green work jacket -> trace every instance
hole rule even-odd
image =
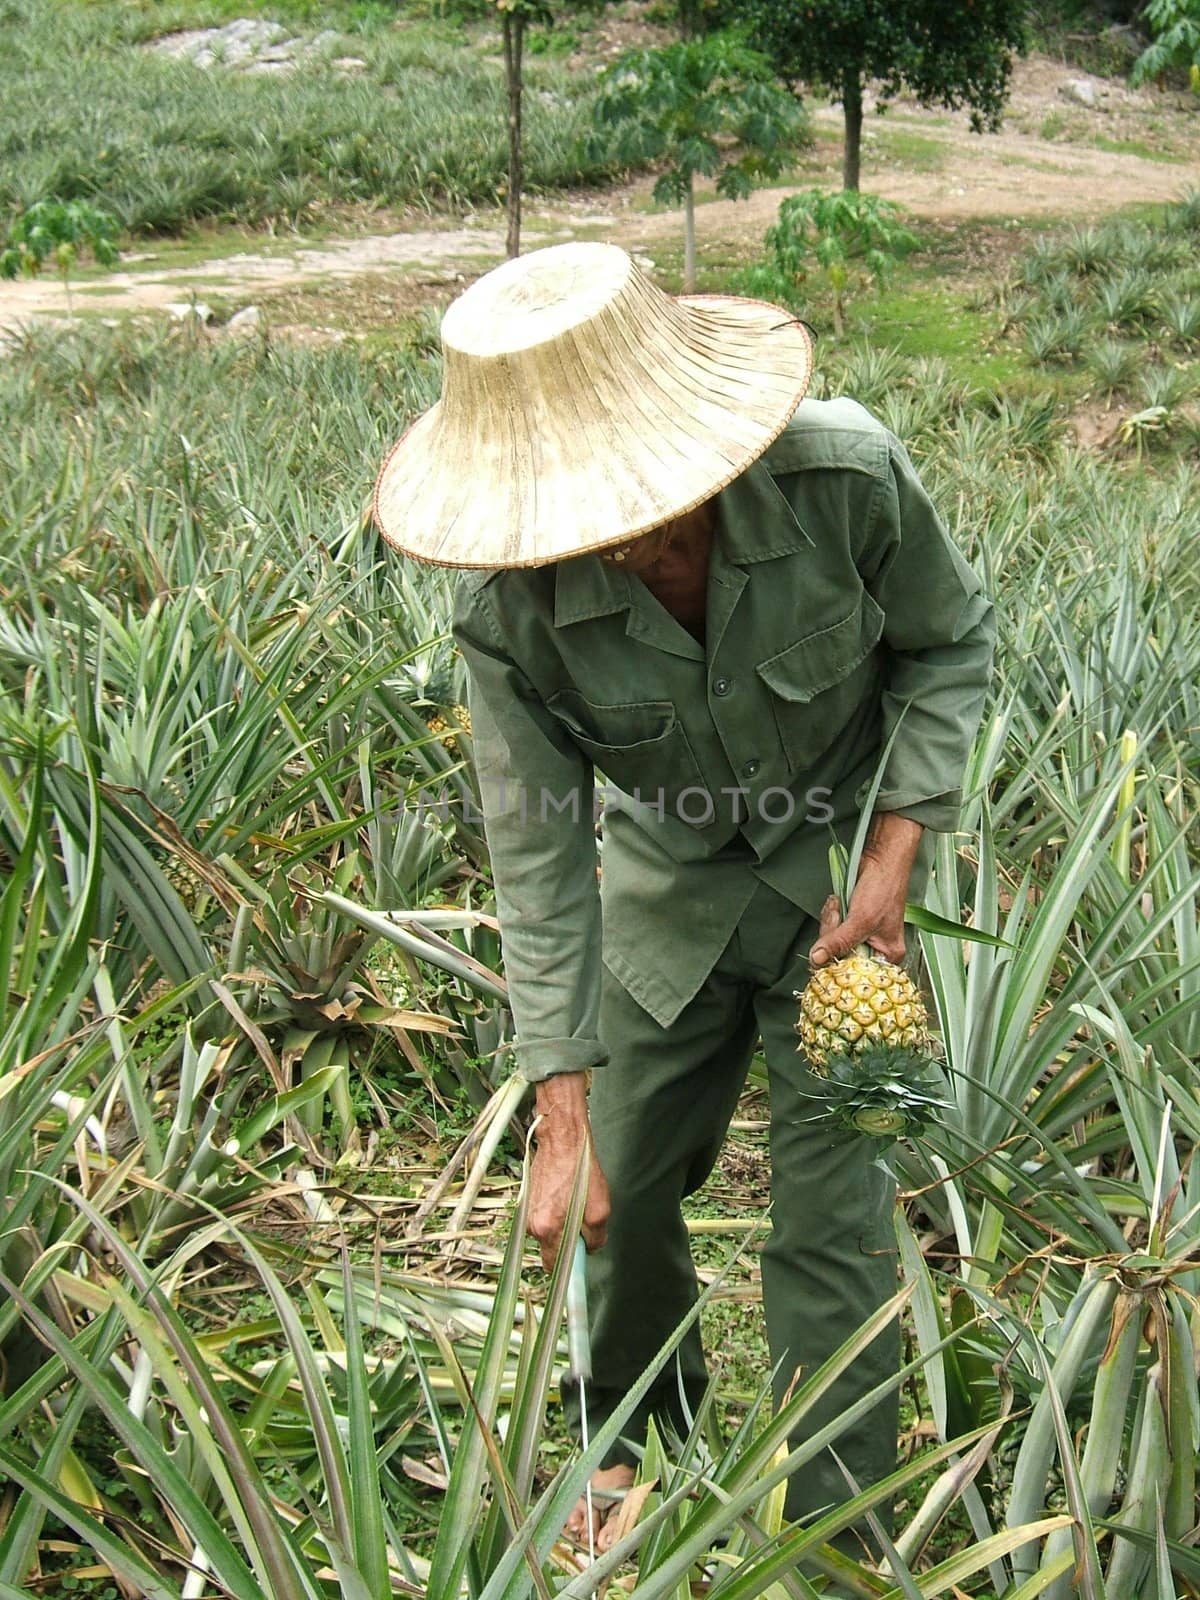
[[[716,497],[716,532],[708,577],[706,643],[701,645],[632,575],[592,554],[533,569],[466,572],[461,577],[453,629],[469,670],[473,744],[491,853],[519,1066],[532,1079],[602,1064],[606,1054],[596,1031],[601,960],[651,1017],[668,1027],[708,976],[760,879],[815,916],[830,891],[829,843],[853,835],[863,798],[898,719],[875,810],[900,812],[935,831],[958,827],[962,773],[989,680],[994,629],[992,608],[932,507],[901,444],[857,403],[804,401],[776,443]],[[597,872],[596,792],[602,796],[602,874]]]

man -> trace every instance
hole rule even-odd
[[[444,318],[444,396],[401,440],[381,472],[375,511],[385,537],[413,557],[465,568],[454,630],[470,672],[472,722],[521,1069],[535,1083],[538,1120],[529,1217],[548,1266],[556,1253],[581,1148],[593,1142],[586,1212],[594,1374],[588,1397],[593,1431],[610,1413],[693,1302],[697,1287],[679,1204],[711,1171],[758,1039],[766,1055],[771,1095],[772,1231],[762,1261],[766,1322],[778,1394],[828,1356],[896,1287],[890,1185],[869,1141],[831,1132],[812,1117],[821,1082],[796,1052],[794,993],[817,966],[864,942],[891,961],[904,958],[903,905],[919,888],[923,831],[956,829],[962,768],[976,727],[991,664],[992,611],[933,510],[901,445],[853,401],[803,402],[813,360],[807,329],[772,306],[717,297],[670,300],[615,246],[579,244],[549,249],[506,264],[466,291]],[[863,793],[897,724],[877,797],[869,845],[844,921],[830,895],[828,843],[853,834]],[[881,1405],[838,1439],[838,1452],[860,1482],[877,1481],[895,1466],[895,1405]],[[679,1419],[679,1373],[666,1373],[595,1481],[601,1491],[627,1486],[648,1414]],[[895,1333],[878,1338],[811,1420],[820,1426],[897,1368]],[[846,1497],[845,1479],[830,1455],[792,1477],[787,1509],[794,1518]],[[692,1398],[704,1387],[704,1357],[694,1332],[678,1351],[683,1386]],[[593,797],[596,772],[604,779],[602,870],[598,882]]]

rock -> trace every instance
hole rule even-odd
[[[1060,86],[1060,96],[1090,109],[1096,109],[1100,103],[1095,85],[1089,80],[1076,78],[1067,80]]]
[[[240,310],[231,317],[227,325],[228,332],[235,334],[240,334],[252,332],[260,326],[262,319],[261,311],[257,306],[251,305]]]
[[[148,43],[147,48],[174,58],[189,61],[198,68],[207,69],[217,65],[253,73],[287,73],[309,59],[331,52],[341,36],[327,28],[309,39],[289,37],[282,23],[255,18],[239,18],[219,27],[187,30],[165,35]],[[342,70],[362,70],[367,64],[360,61],[354,68],[347,66]],[[343,58],[347,63],[359,58]]]
[[[174,321],[186,321],[190,319],[194,319],[205,325],[210,321],[213,314],[212,309],[207,303],[196,301],[168,303],[165,308]]]
[[[350,56],[341,56],[333,59],[331,64],[334,69],[341,72],[350,74],[365,71],[367,67],[367,62],[361,58]]]

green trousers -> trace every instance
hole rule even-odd
[[[777,1405],[798,1371],[807,1376],[897,1288],[897,1259],[891,1220],[895,1186],[877,1165],[874,1141],[834,1133],[812,1122],[820,1086],[797,1051],[795,990],[804,988],[816,924],[775,891],[761,884],[704,986],[671,1027],[663,1029],[606,973],[599,1030],[611,1060],[595,1071],[590,1100],[594,1141],[612,1193],[608,1243],[588,1259],[594,1378],[587,1391],[592,1432],[611,1412],[693,1304],[698,1287],[680,1202],[702,1186],[714,1165],[759,1039],[769,1072],[772,1229],[761,1258],[764,1306]],[[880,1480],[896,1465],[897,1407],[894,1395],[839,1437],[834,1448],[862,1486]],[[680,1387],[693,1405],[705,1387],[707,1368],[695,1325],[625,1434],[639,1443],[651,1413],[682,1427]],[[807,1418],[794,1443],[837,1416],[899,1365],[898,1335],[894,1326],[875,1340]],[[792,1475],[786,1513],[794,1519],[846,1500],[850,1492],[833,1456],[827,1451]],[[622,1445],[605,1464],[636,1461],[636,1453]],[[578,1427],[578,1397],[565,1393],[568,1418]],[[686,908],[681,908],[680,937],[686,937]]]

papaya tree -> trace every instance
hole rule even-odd
[[[795,96],[777,82],[770,62],[733,33],[717,32],[661,47],[628,51],[602,72],[595,112],[598,126],[615,132],[617,158],[632,164],[655,163],[665,167],[652,190],[658,203],[683,205],[685,222],[684,290],[694,290],[696,266],[694,181],[697,175],[714,178],[718,192],[729,198],[745,198],[757,183],[779,176],[788,156],[808,140],[807,123]]]
[[[62,201],[52,198],[32,203],[10,226],[6,245],[0,253],[0,277],[36,276],[51,257],[62,280],[70,304],[70,275],[82,250],[89,250],[97,264],[108,267],[115,263],[119,254],[116,243],[119,231],[116,218],[83,200]]]
[[[506,255],[511,259],[520,253],[521,195],[523,180],[523,133],[524,47],[529,25],[548,25],[553,21],[548,0],[494,0],[500,20],[507,95],[508,159]]]
[[[1144,13],[1144,21],[1149,24],[1153,34],[1153,42],[1138,59],[1133,69],[1132,80],[1136,84],[1152,79],[1161,79],[1171,68],[1187,71],[1192,89],[1200,94],[1200,0],[1149,0]]]
[[[804,290],[813,274],[822,274],[831,291],[834,332],[840,338],[844,331],[844,312],[850,292],[867,280],[882,283],[896,262],[919,244],[916,236],[903,225],[901,209],[886,199],[853,191],[830,193],[816,189],[787,197],[781,204],[777,222],[766,232],[765,241],[773,256],[775,273],[787,284],[789,301]]]
[[[874,81],[883,100],[907,90],[923,105],[969,109],[974,132],[997,127],[1007,97],[1014,55],[1023,49],[1027,0],[800,0],[784,5],[778,0],[725,0],[730,13],[748,28],[751,42],[769,55],[785,82],[816,85],[841,102],[844,114],[843,188],[859,188],[864,97],[867,86]]]

